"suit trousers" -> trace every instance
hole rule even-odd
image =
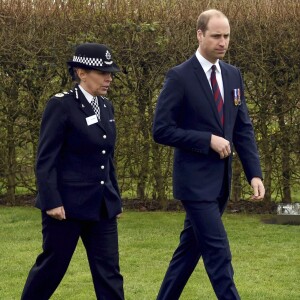
[[[42,213],[43,252],[38,257],[28,276],[21,299],[24,300],[48,300],[57,288],[63,277],[67,269],[79,239],[81,237],[86,250],[97,299],[106,300],[124,300],[123,282],[123,278],[120,273],[119,264],[117,222],[116,218],[109,219],[104,217],[99,221],[84,221],[68,219],[60,221],[48,216],[46,213]]]
[[[186,217],[184,223],[184,228],[180,236],[180,243],[174,253],[163,281],[158,295],[156,300],[178,300],[190,276],[194,270],[201,256],[202,256],[205,268],[216,295],[219,300],[235,300],[240,299],[233,280],[233,269],[231,263],[231,254],[226,232],[221,217],[226,205],[228,192],[226,192],[227,186],[225,181],[218,199],[206,201],[181,201],[186,211]]]

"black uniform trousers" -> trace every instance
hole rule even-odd
[[[205,268],[216,295],[219,300],[236,300],[240,299],[233,280],[233,269],[231,263],[231,254],[226,232],[221,217],[225,209],[228,196],[228,187],[227,180],[224,179],[222,188],[219,195],[218,199],[205,201],[181,201],[186,211],[186,217],[184,223],[184,228],[180,236],[180,243],[174,253],[163,281],[158,295],[156,300],[178,300],[190,276],[194,270],[201,256],[202,256]]]
[[[45,213],[42,214],[43,252],[38,257],[28,276],[21,299],[24,300],[48,300],[54,292],[61,281],[67,269],[79,239],[81,237],[86,250],[97,299],[106,300],[115,300],[124,299],[123,282],[123,278],[120,273],[119,264],[117,222],[116,218],[109,219],[104,217],[99,221],[84,221],[68,219],[61,221],[55,219],[49,216]]]

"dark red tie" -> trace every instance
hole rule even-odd
[[[223,106],[223,101],[222,97],[218,83],[216,79],[216,66],[214,65],[212,66],[211,79],[211,84],[215,102],[217,107],[218,112],[221,122],[222,126],[224,125],[224,121]]]

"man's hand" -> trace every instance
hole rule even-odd
[[[214,135],[211,136],[211,141],[210,146],[213,150],[219,154],[221,159],[223,159],[227,157],[231,154],[231,150],[230,143],[229,141],[221,137]]]
[[[60,220],[66,219],[64,207],[62,206],[60,207],[59,207],[46,211],[46,212],[50,217]]]
[[[262,200],[264,197],[265,193],[265,189],[262,181],[261,178],[257,177],[253,177],[251,181],[251,185],[253,189],[253,196],[250,198],[253,200]]]

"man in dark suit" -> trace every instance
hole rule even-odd
[[[49,100],[43,115],[41,126],[36,168],[38,188],[37,206],[42,212],[43,252],[38,257],[28,276],[21,299],[36,300],[46,300],[50,298],[64,276],[80,236],[86,250],[92,276],[97,299],[124,299],[123,280],[119,267],[118,240],[116,216],[121,213],[121,199],[114,168],[113,159],[116,136],[116,132],[113,107],[110,101],[105,98],[112,79],[111,74],[120,70],[112,59],[110,50],[104,45],[92,43],[87,43],[78,46],[72,60],[68,62],[70,73],[77,83],[72,91],[57,94]]]
[[[195,54],[188,60],[180,65],[173,68],[167,73],[165,83],[158,100],[154,121],[153,134],[155,142],[174,147],[173,189],[175,198],[181,200],[186,212],[186,217],[183,230],[180,237],[180,243],[173,256],[159,292],[157,299],[162,300],[175,300],[179,298],[184,287],[201,256],[213,288],[218,299],[240,299],[233,280],[233,269],[231,263],[231,254],[227,237],[221,218],[229,196],[231,178],[232,146],[234,146],[241,160],[246,176],[254,191],[253,199],[263,199],[265,190],[261,179],[262,174],[252,126],[246,107],[242,77],[238,69],[219,60],[224,57],[229,44],[230,32],[229,21],[224,14],[216,10],[209,10],[202,13],[197,20],[197,36],[199,47]]]

